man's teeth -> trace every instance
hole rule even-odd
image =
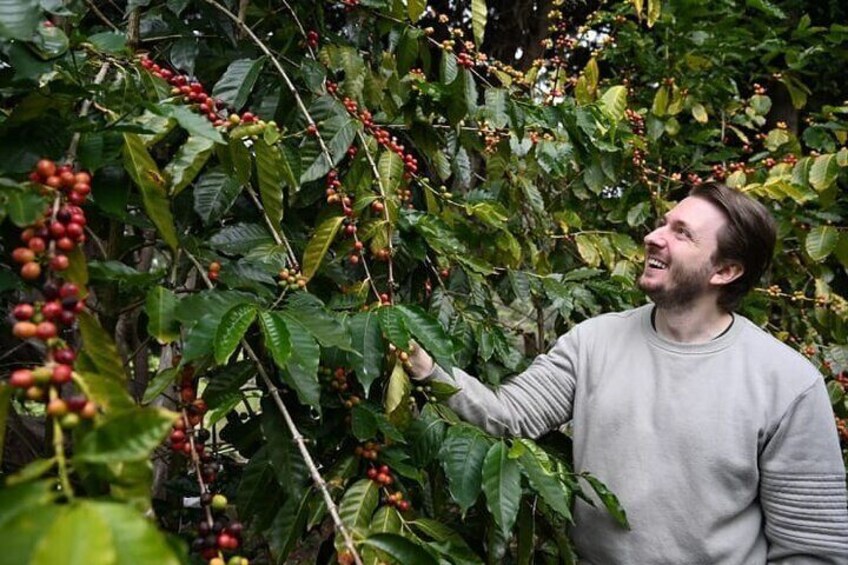
[[[649,259],[648,260],[648,265],[653,268],[661,269],[665,269],[667,268],[667,264],[657,259],[651,258]]]

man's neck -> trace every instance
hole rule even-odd
[[[669,340],[680,343],[702,343],[710,341],[723,333],[733,321],[733,315],[720,309],[714,304],[693,304],[686,308],[672,309],[656,307],[655,326],[658,333],[663,337]]]

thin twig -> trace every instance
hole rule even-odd
[[[276,244],[285,246],[288,257],[291,264],[295,270],[299,269],[298,262],[293,250],[284,234],[282,234],[280,229],[274,223],[265,211],[264,207],[252,187],[249,184],[245,186],[248,193],[265,220],[271,231]]]
[[[241,346],[255,364],[273,399],[283,417],[290,432],[310,472],[313,481],[322,494],[336,527],[343,537],[347,548],[351,553],[357,565],[364,565],[357,551],[353,540],[349,532],[339,516],[338,511],[327,486],[305,444],[304,439],[284,404],[273,382],[268,375],[261,361],[246,340],[242,338]],[[186,255],[195,266],[206,285],[210,288],[214,286],[199,262],[190,252],[185,251]]]
[[[96,3],[91,0],[86,0],[87,5],[98,18],[115,31],[119,31],[120,28],[108,19],[102,11],[97,7]]]
[[[388,261],[388,285],[390,302],[394,304],[394,288],[393,265],[394,253],[392,241],[392,225],[390,220],[388,206],[384,206],[383,212],[387,227],[387,244],[389,252]],[[358,135],[364,152],[373,172],[383,203],[387,202],[387,198],[379,171],[375,161],[368,147],[367,141],[363,133],[359,130]]]

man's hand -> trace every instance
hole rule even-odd
[[[433,369],[434,363],[433,358],[422,348],[416,342],[411,342],[408,359],[404,363],[406,370],[414,380],[421,380],[429,376]]]

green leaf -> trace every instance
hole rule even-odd
[[[369,534],[384,533],[400,533],[403,528],[403,520],[397,510],[389,506],[382,506],[374,513],[369,529]]]
[[[233,61],[212,89],[212,95],[226,104],[234,107],[238,111],[244,107],[261,72],[264,62],[264,58],[254,59],[240,59]]]
[[[404,313],[393,306],[382,306],[376,310],[382,331],[388,341],[400,349],[405,351],[409,351],[409,342],[411,338],[410,334],[404,323]]]
[[[241,397],[239,393],[240,388],[252,377],[256,375],[256,368],[252,361],[246,360],[222,367],[212,373],[209,377],[209,382],[204,390],[202,396],[210,408],[214,408],[226,402],[227,398],[235,394]]]
[[[407,5],[407,13],[410,20],[414,23],[418,21],[424,12],[426,8],[426,0],[408,0]]]
[[[175,119],[179,125],[191,135],[207,139],[218,144],[225,144],[224,140],[220,132],[203,116],[183,105],[177,105],[165,104],[156,108],[163,115]]]
[[[85,358],[90,361],[92,369],[105,378],[122,383],[126,382],[127,376],[124,370],[122,359],[112,338],[100,325],[92,315],[86,312],[78,314],[78,322],[84,348]]]
[[[165,173],[171,179],[170,192],[175,197],[195,179],[211,156],[214,146],[214,142],[204,137],[191,136],[180,147],[172,161],[165,166]]]
[[[775,152],[783,145],[790,142],[791,138],[790,133],[784,129],[775,128],[769,132],[764,142],[765,147],[770,151]]]
[[[583,474],[580,476],[587,481],[601,500],[614,519],[623,527],[629,529],[629,523],[624,509],[615,495],[600,481],[596,478],[588,474]]]
[[[349,328],[351,336],[351,347],[361,355],[349,355],[349,362],[355,371],[358,380],[367,394],[372,384],[381,374],[382,362],[385,351],[384,344],[380,332],[380,326],[377,316],[372,312],[357,313],[349,319]]]
[[[167,565],[176,565],[181,562],[171,545],[155,526],[130,505],[113,502],[79,500],[69,505],[44,508],[41,512],[46,520],[40,520],[41,526],[31,533],[31,557],[12,561],[37,565],[48,565],[57,563],[76,564],[157,563]]]
[[[508,449],[504,441],[498,441],[491,447],[486,455],[483,465],[483,482],[482,487],[486,497],[487,506],[494,519],[504,536],[509,536],[517,516],[521,494],[521,473],[519,465],[516,461],[508,457]]]
[[[76,460],[93,463],[115,463],[144,460],[149,457],[151,453],[166,437],[175,419],[176,414],[165,410],[149,408],[139,408],[134,410],[121,412],[105,419],[93,430],[82,438],[78,445],[74,456]]]
[[[179,369],[175,367],[171,367],[162,371],[157,374],[149,381],[142,400],[142,404],[148,404],[154,400],[170,386],[174,384],[179,373]]]
[[[657,116],[661,117],[666,115],[669,102],[669,94],[667,86],[660,86],[655,95],[652,106],[652,113]]]
[[[772,106],[772,102],[771,98],[765,95],[753,95],[750,100],[750,105],[758,115],[765,116],[768,114]]]
[[[145,210],[165,242],[175,251],[179,245],[175,226],[165,188],[165,181],[156,164],[148,153],[143,141],[137,134],[129,133],[124,133],[124,148],[123,152],[124,162],[124,167],[133,181],[140,189]]]
[[[280,153],[276,146],[269,145],[263,140],[258,140],[254,146],[256,157],[257,180],[264,210],[275,230],[280,233],[280,223],[283,218],[283,197]]]
[[[300,185],[301,170],[300,169],[300,157],[296,149],[286,144],[281,144],[277,146],[279,150],[279,159],[280,173],[284,181],[293,191],[297,191]]]
[[[482,565],[482,560],[471,549],[461,535],[441,522],[436,520],[425,518],[419,518],[408,523],[415,529],[434,541],[428,546],[443,555],[452,563],[459,565]]]
[[[386,414],[391,414],[407,403],[412,389],[410,380],[401,363],[396,363],[389,378],[384,404]]]
[[[276,312],[260,312],[259,317],[260,326],[265,342],[265,348],[269,350],[276,365],[281,369],[285,368],[287,362],[291,354],[291,345],[289,333],[284,319],[280,313]]]
[[[380,177],[380,183],[385,194],[393,194],[395,190],[399,187],[402,179],[404,168],[403,161],[400,156],[391,151],[384,151],[380,156],[377,167]]]
[[[217,329],[214,342],[214,355],[216,363],[222,365],[226,364],[230,357],[237,348],[247,330],[254,321],[258,313],[256,306],[249,304],[239,304],[230,309],[223,317]]]
[[[574,238],[578,252],[589,267],[597,267],[600,265],[601,257],[600,252],[598,248],[593,234],[577,234]]]
[[[312,278],[317,271],[330,246],[335,238],[344,219],[344,216],[332,216],[323,221],[317,228],[312,238],[307,245],[303,256],[302,275],[308,280]]]
[[[320,134],[330,153],[329,157],[323,152],[318,144],[317,138],[309,136],[301,147],[301,167],[304,171],[300,178],[300,183],[310,182],[326,175],[329,170],[344,158],[347,150],[354,139],[359,128],[359,122],[346,115],[335,115],[318,125]]]
[[[309,331],[301,324],[293,318],[285,317],[285,321],[291,341],[291,355],[286,365],[286,370],[282,372],[283,378],[296,392],[300,401],[320,411],[320,387],[317,374],[320,356],[320,347]]]
[[[265,536],[272,551],[277,563],[285,563],[287,557],[295,547],[299,539],[303,535],[310,509],[308,504],[312,499],[312,492],[306,492],[300,497],[289,497],[279,510],[270,527],[266,532]]]
[[[243,223],[239,223],[224,228],[219,231],[209,239],[210,245],[214,248],[225,253],[239,254],[243,254],[263,245],[273,245],[274,241],[265,226],[261,224]]]
[[[624,118],[624,112],[627,106],[627,87],[619,85],[611,87],[600,97],[600,105],[605,112],[617,122]]]
[[[178,565],[181,561],[169,542],[152,521],[147,519],[133,507],[129,505],[103,501],[85,501],[91,508],[109,527],[117,557],[116,563],[154,563],[164,565]],[[83,537],[83,542],[97,533],[94,524],[90,524],[88,531]],[[48,561],[48,563],[57,563],[57,561]]]
[[[34,565],[62,563],[75,564],[109,565],[117,562],[117,553],[115,541],[111,535],[110,524],[92,508],[92,503],[86,501],[60,509],[50,528],[40,534],[40,540],[35,546],[30,563]]]
[[[487,20],[487,11],[486,0],[472,0],[471,3],[472,28],[475,42],[479,49],[483,46],[484,37]]]
[[[403,314],[406,327],[417,341],[438,361],[445,366],[451,366],[453,354],[453,346],[449,337],[437,320],[418,306],[412,305],[401,305],[395,307]]]
[[[351,485],[345,493],[338,507],[340,517],[343,524],[348,528],[352,535],[361,539],[366,534],[374,512],[379,502],[379,487],[376,482],[366,479],[362,479]]]
[[[392,562],[401,565],[438,565],[439,562],[429,553],[425,549],[406,538],[400,535],[392,533],[379,533],[373,535],[362,541],[363,545],[377,549],[390,558]]]
[[[351,352],[351,345],[350,336],[346,328],[335,315],[325,309],[323,303],[312,294],[304,293],[296,293],[289,300],[283,315],[294,319],[309,331],[323,347],[332,347]]]
[[[812,228],[807,235],[805,242],[805,249],[810,258],[814,261],[821,262],[825,260],[836,248],[839,238],[839,233],[836,227],[824,225],[820,225]]]
[[[551,464],[546,453],[531,441],[519,439],[515,441],[523,447],[519,462],[533,489],[537,491],[548,505],[567,520],[572,520],[569,502],[570,494],[568,489],[551,470]]]
[[[118,32],[101,32],[88,36],[87,41],[95,47],[98,51],[112,54],[120,54],[126,47],[126,34]]]
[[[238,180],[230,176],[222,169],[217,168],[207,171],[197,182],[193,191],[194,209],[205,225],[219,221],[230,208],[238,196],[241,190],[241,186]]]
[[[75,370],[82,384],[85,394],[108,412],[134,408],[135,403],[127,391],[124,382],[102,375],[87,363],[88,357],[81,356],[77,359]]]
[[[478,429],[468,425],[455,425],[448,430],[441,449],[439,455],[445,474],[449,482],[449,490],[452,497],[465,513],[476,501],[482,488],[482,472],[484,460],[489,450],[489,442],[486,438]]]
[[[34,190],[11,190],[6,193],[7,197],[6,208],[9,218],[15,225],[22,228],[31,225],[37,220],[43,217],[44,211],[48,204],[48,200],[43,196]]]
[[[276,506],[283,492],[280,487],[276,472],[270,462],[267,447],[263,445],[250,459],[246,466],[244,466],[235,499],[239,515],[250,519],[252,525],[258,529],[264,528],[273,518],[277,510]]]
[[[40,478],[55,466],[57,462],[55,456],[48,459],[36,459],[14,473],[6,477],[4,487],[10,487],[20,484],[27,483]]]
[[[47,480],[43,481],[23,483],[18,485],[5,485],[0,491],[0,527],[4,527],[4,536],[9,533],[6,528],[11,524],[25,520],[27,516],[31,516],[53,501],[59,494],[55,489],[54,481]],[[25,562],[25,560],[13,561],[11,562]],[[4,547],[4,552],[9,548]]]
[[[176,295],[170,290],[160,286],[154,286],[147,294],[145,305],[145,313],[148,319],[147,330],[150,335],[157,339],[160,344],[169,344],[180,337],[180,326],[174,315],[174,311],[178,302]]]
[[[38,0],[0,0],[0,39],[6,40],[15,39],[29,42],[35,32],[41,15]]]
[[[827,154],[817,157],[814,161],[809,173],[809,181],[813,188],[820,192],[830,187],[836,180],[839,173],[839,168],[835,154]]]
[[[310,481],[310,472],[290,432],[282,415],[271,397],[266,395],[262,400],[261,428],[265,439],[271,464],[276,472],[283,490],[287,496],[296,497],[301,493],[308,490],[307,486]]]

